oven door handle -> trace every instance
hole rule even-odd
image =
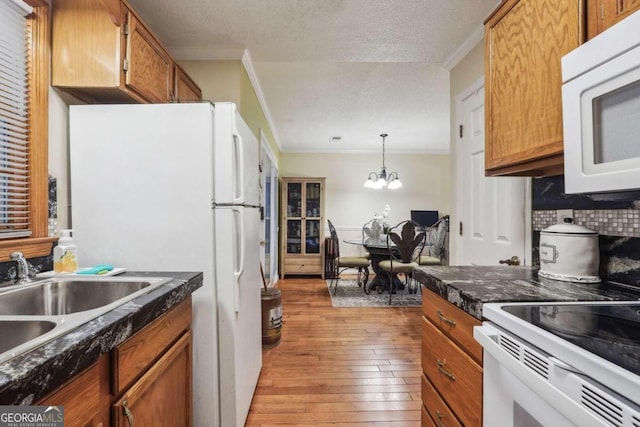
[[[552,356],[549,356],[549,361],[556,367],[565,371],[566,371],[578,374],[583,376],[587,376],[583,372],[564,362]]]
[[[520,344],[520,340],[514,336],[498,329],[489,322],[483,322],[482,326],[474,326],[473,331],[473,336],[482,346],[486,359],[487,354],[496,359],[500,366],[506,369],[540,398],[544,400],[559,413],[578,426],[586,425],[596,427],[609,427],[611,426],[595,416],[548,382],[527,368],[513,355],[505,350],[498,343],[499,335],[507,335],[511,341]],[[494,375],[499,374],[490,372],[485,368],[484,375]],[[574,375],[574,372],[567,372],[567,375]]]

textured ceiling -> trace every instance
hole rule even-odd
[[[497,4],[496,0],[163,0],[129,0],[177,59],[240,59],[245,49],[249,51],[282,151],[337,152],[376,152],[381,150],[381,133],[388,133],[387,148],[388,152],[447,152],[449,143],[449,73],[442,65],[480,28],[484,19]],[[331,136],[342,136],[341,143],[330,142]]]

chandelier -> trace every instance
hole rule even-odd
[[[383,146],[382,157],[383,161],[382,168],[379,174],[372,172],[370,173],[368,179],[364,182],[364,187],[369,188],[380,189],[386,187],[390,189],[397,189],[402,187],[402,184],[397,173],[398,172],[392,172],[387,175],[385,163],[385,139],[389,134],[381,134],[383,141]]]

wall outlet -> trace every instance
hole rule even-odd
[[[557,217],[557,222],[560,223],[564,223],[565,218],[569,218],[574,219],[574,216],[573,209],[561,209],[556,211]]]

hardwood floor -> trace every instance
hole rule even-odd
[[[246,425],[250,427],[289,426],[339,427],[358,426],[420,427],[421,403],[420,399],[421,313],[420,307],[398,308],[333,308],[325,283],[319,279],[287,279],[280,281],[284,321],[281,342],[276,348],[263,350],[263,366]]]

